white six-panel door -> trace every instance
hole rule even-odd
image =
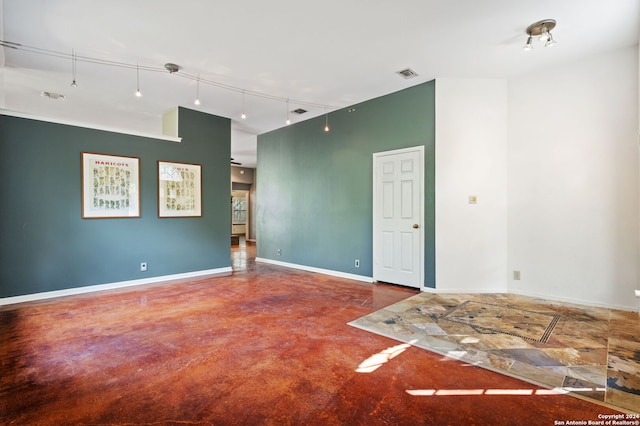
[[[424,281],[424,245],[423,210],[424,196],[423,182],[424,146],[416,147],[377,153],[373,155],[374,180],[373,209],[373,280],[421,288]]]

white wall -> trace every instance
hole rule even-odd
[[[502,80],[459,79],[436,79],[436,292],[503,292],[507,290],[507,204],[507,82]],[[477,196],[477,204],[469,204],[468,196]]]
[[[634,46],[567,66],[535,71],[525,77],[509,80],[508,225],[508,254],[509,290],[513,292],[581,303],[637,309],[634,292],[638,285],[639,236],[638,97],[638,48]],[[521,281],[516,281],[510,277],[513,270],[521,270]]]

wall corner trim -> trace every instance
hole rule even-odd
[[[0,115],[3,115],[40,121],[77,127],[93,129],[97,130],[130,135],[154,139],[180,143],[183,139],[181,137],[167,136],[167,135],[133,131],[128,129],[106,126],[96,125],[87,123],[77,122],[70,120],[51,118],[25,113],[3,109],[0,108]]]
[[[338,271],[319,268],[302,265],[279,261],[264,258],[260,258],[256,257],[256,262],[266,263],[296,269],[342,278],[350,279],[363,282],[372,283],[374,282],[372,277],[365,276],[354,274],[346,273]]]
[[[230,275],[233,272],[231,267],[220,268],[183,273],[133,280],[110,283],[52,291],[25,295],[0,298],[0,306],[50,299],[55,298],[96,292],[156,283],[173,280],[207,276],[213,277]]]

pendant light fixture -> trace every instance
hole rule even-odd
[[[330,128],[328,124],[328,112],[325,112],[325,123],[324,132],[329,132],[330,130]]]
[[[72,49],[72,80],[71,87],[77,87],[76,78],[76,74],[77,58],[74,49]]]
[[[290,125],[291,123],[291,121],[289,117],[289,99],[287,99],[286,104],[286,125]]]
[[[546,19],[534,23],[527,27],[525,31],[528,37],[524,49],[525,51],[529,51],[533,49],[532,41],[534,36],[537,36],[539,41],[544,43],[544,47],[549,47],[557,43],[550,32],[556,27],[556,21],[552,19]]]
[[[200,105],[199,94],[199,88],[200,78],[200,74],[198,74],[196,90],[196,99],[195,97],[194,104],[196,105]]]
[[[242,119],[246,119],[245,106],[245,91],[243,88],[242,93],[242,110],[241,117]]]
[[[136,94],[135,92],[136,97],[141,97],[142,95],[142,94],[140,90],[139,79],[139,65],[140,64],[136,63],[136,69],[137,83],[137,87]]]

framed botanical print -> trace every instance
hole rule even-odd
[[[170,217],[202,217],[202,180],[201,165],[184,163],[162,161],[158,161],[158,216],[167,218]]]
[[[82,168],[82,218],[140,218],[140,199],[139,158],[85,152],[81,152]]]

